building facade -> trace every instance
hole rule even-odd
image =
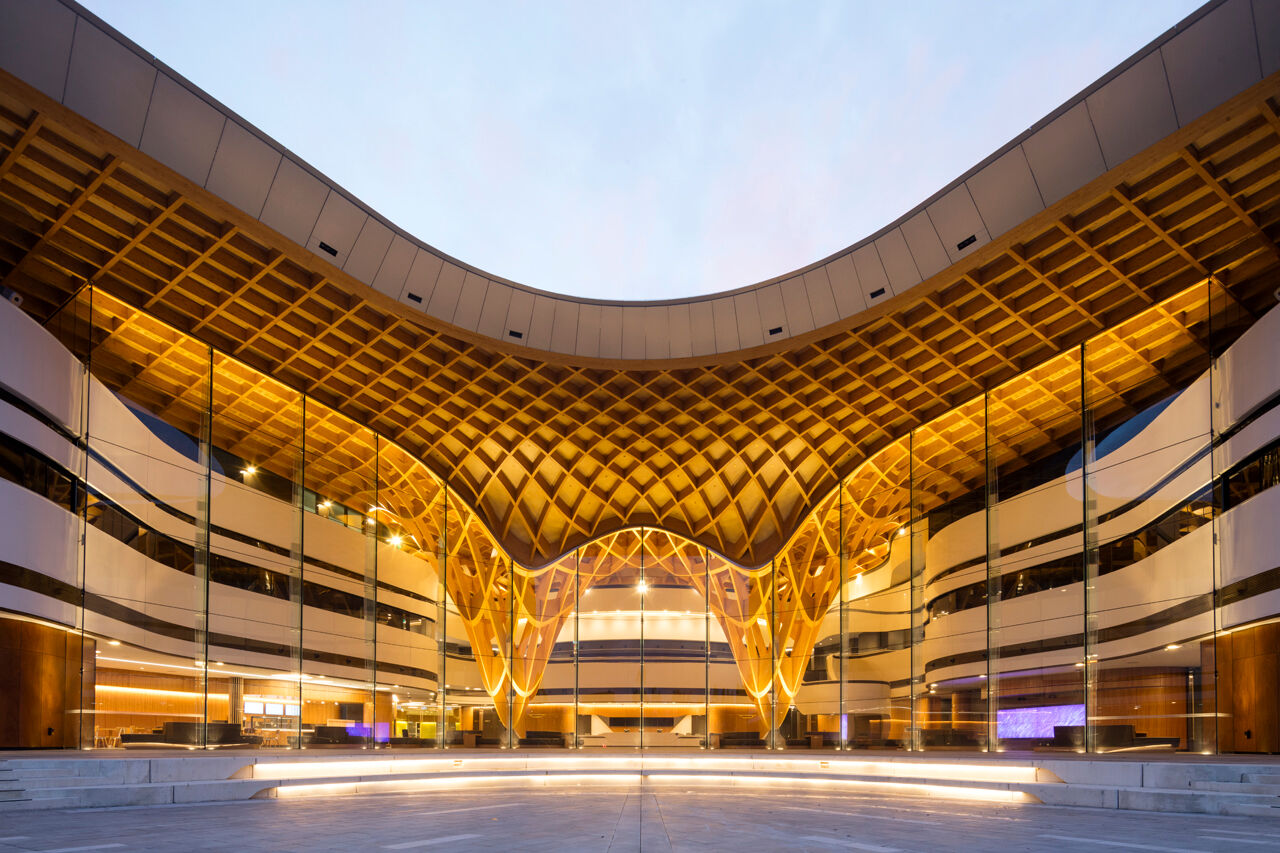
[[[46,0],[0,10],[0,470],[0,747],[126,749],[163,747],[682,748],[1280,752],[1280,252],[1280,18],[1266,3],[1213,2],[906,216],[835,256],[778,279],[705,298],[653,304],[562,298],[491,277],[405,235],[78,6]]]

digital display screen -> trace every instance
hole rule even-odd
[[[1084,726],[1086,719],[1085,704],[1073,704],[997,710],[997,734],[999,738],[1053,738],[1055,726]]]
[[[284,705],[281,703],[265,703],[265,714],[269,716],[280,716],[284,715]]]
[[[245,714],[260,715],[264,713],[264,703],[259,701],[245,701],[243,708]]]

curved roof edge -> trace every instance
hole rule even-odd
[[[1212,0],[915,208],[856,244],[793,272],[728,291],[676,300],[621,302],[554,294],[490,275],[414,238],[72,0],[36,0],[0,5],[0,66],[348,274],[420,314],[504,344],[586,358],[633,360],[674,359],[724,354],[778,342],[878,309],[1197,118],[1280,69],[1280,7],[1258,0]]]

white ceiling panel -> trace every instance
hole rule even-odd
[[[623,358],[634,359],[644,358],[646,344],[645,340],[646,332],[644,313],[645,309],[637,306],[628,306],[622,309],[622,341],[621,354]]]
[[[826,271],[825,267],[819,267],[803,274],[803,279],[816,329],[838,321],[840,317]]]
[[[489,286],[488,280],[483,276],[468,270],[465,274],[462,286],[452,320],[453,324],[461,328],[472,330],[476,330]]]
[[[917,268],[922,276],[926,279],[947,268],[951,262],[935,228],[926,211],[922,211],[901,224],[902,231]]]
[[[160,74],[157,78],[140,145],[140,149],[200,186],[205,186],[226,119],[222,113],[185,87],[165,74]]]
[[[955,263],[989,241],[989,236],[966,185],[961,184],[929,206],[927,211],[951,263]]]
[[[690,357],[693,353],[690,333],[690,312],[688,303],[677,303],[666,306],[670,328],[670,357],[675,358]]]
[[[1280,70],[1280,4],[1272,0],[1253,0],[1253,12],[1258,49],[1261,61],[1261,70],[1264,75],[1268,76]]]
[[[444,262],[426,308],[426,312],[442,320],[451,321],[454,314],[466,275],[465,270],[449,262]]]
[[[623,321],[622,308],[617,306],[601,306],[600,319],[600,330],[598,355],[602,358],[618,359],[622,356]]]
[[[254,217],[264,214],[264,204],[281,161],[282,154],[235,121],[227,120],[224,126],[205,188]]]
[[[731,352],[740,349],[737,327],[737,321],[732,297],[716,299],[710,302],[712,312],[716,343],[716,351],[720,353]]]
[[[535,296],[527,291],[512,288],[505,328],[501,336],[507,340],[526,344],[529,339],[529,334]],[[512,331],[518,332],[519,337],[511,335]]]
[[[801,277],[797,276],[781,282],[779,286],[782,297],[783,305],[787,321],[786,335],[798,335],[810,331],[815,328],[811,309],[808,302],[808,296]]]
[[[68,75],[64,104],[133,146],[139,144],[148,106],[157,72],[155,67],[124,45],[82,18],[77,23]]]
[[[982,222],[991,235],[1001,235],[1043,210],[1044,205],[1021,146],[1017,146],[986,166],[966,181]]]
[[[305,245],[330,191],[327,185],[289,158],[283,158],[276,172],[260,216],[261,221],[297,243]]]
[[[401,235],[395,235],[375,275],[372,286],[380,292],[393,298],[398,298],[403,289],[417,250],[417,246]]]
[[[583,303],[579,309],[577,335],[574,348],[574,353],[587,357],[597,357],[599,353],[599,342],[601,326],[601,306],[595,304]]]
[[[56,100],[61,101],[64,93],[76,16],[69,8],[53,0],[17,2],[0,2],[0,66]]]
[[[425,311],[430,302],[437,281],[443,266],[443,258],[425,249],[417,249],[408,274],[403,287],[403,301]]]
[[[716,353],[715,342],[713,309],[710,302],[706,300],[690,303],[690,336],[692,355],[698,356]]]
[[[899,228],[894,228],[875,240],[874,244],[888,278],[890,292],[894,294],[900,293],[921,282],[922,278],[907,245],[905,238]]]
[[[1086,103],[1096,131],[1107,167],[1113,168],[1177,129],[1177,122],[1159,50],[1153,51],[1087,98]]]
[[[1025,140],[1022,146],[1038,187],[1047,206],[1051,205],[1100,176],[1107,168],[1085,103],[1079,103]]]
[[[577,335],[578,325],[579,303],[564,300],[557,300],[555,306],[552,337],[550,347],[552,351],[569,354],[574,352]]]
[[[350,252],[368,217],[368,213],[334,189],[330,192],[306,244],[307,248],[324,260],[343,268]],[[325,249],[321,244],[330,248]]]
[[[506,324],[513,289],[500,283],[490,282],[488,286],[484,303],[476,329],[480,333],[501,340],[509,340]]]
[[[1249,0],[1229,0],[1195,22],[1161,48],[1179,125],[1185,125],[1262,79],[1258,49],[1253,28],[1253,11]]]
[[[761,325],[764,331],[764,339],[766,343],[786,338],[792,334],[789,327],[780,285],[776,284],[759,289],[756,293]],[[780,331],[774,332],[775,328]]]
[[[889,299],[893,295],[889,288],[889,279],[873,243],[860,248],[851,254],[864,300],[869,307]]]
[[[668,314],[665,306],[650,306],[643,309],[645,327],[646,331],[645,346],[645,359],[665,359],[670,357],[670,327],[667,320]]]
[[[733,295],[734,309],[740,347],[747,348],[762,345],[765,339],[765,329],[762,324],[759,311],[756,292],[751,291]]]
[[[529,333],[525,341],[528,346],[540,349],[548,349],[552,338],[555,310],[555,300],[541,295],[535,295]]]
[[[377,275],[391,244],[393,233],[389,227],[370,216],[366,220],[348,256],[346,263],[343,267],[344,271],[363,282],[371,284]]]
[[[832,290],[839,317],[848,317],[866,308],[859,284],[851,253],[834,259],[826,265],[827,276]]]

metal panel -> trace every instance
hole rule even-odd
[[[868,307],[887,300],[892,294],[889,288],[889,280],[874,244],[864,246],[853,253],[852,258],[858,277],[860,290]]]
[[[836,322],[840,317],[824,266],[802,274],[816,329]]]
[[[833,259],[825,266],[839,315],[843,318],[851,316],[865,309],[866,305],[859,284],[851,253]]]
[[[991,235],[1001,235],[1043,210],[1045,205],[1038,190],[1021,146],[1015,146],[967,180],[971,196],[985,226]]]
[[[951,263],[955,263],[989,241],[989,236],[966,185],[962,184],[952,190],[928,207],[927,211]]]
[[[761,325],[764,331],[764,339],[766,343],[783,339],[793,334],[788,323],[780,285],[775,284],[759,289],[756,293],[759,309]],[[770,334],[770,330],[781,328],[781,332]]]
[[[524,343],[528,341],[534,301],[534,295],[526,291],[513,288],[507,315],[505,328],[500,336],[505,340]],[[517,338],[510,335],[511,330],[518,332],[523,337]]]
[[[609,358],[616,359],[621,357],[622,351],[623,319],[621,306],[601,306],[599,345],[598,355],[603,358]]]
[[[430,303],[436,284],[443,266],[443,258],[425,249],[418,249],[412,263],[407,277],[404,283],[401,301],[425,311]]]
[[[903,234],[916,265],[922,276],[926,279],[950,266],[950,260],[934,226],[926,212],[922,211],[901,225]]]
[[[628,306],[622,309],[622,341],[621,354],[623,358],[634,359],[643,359],[645,354],[645,344],[646,330],[642,307]]]
[[[576,354],[587,357],[595,357],[599,355],[599,343],[601,324],[601,306],[593,304],[583,303],[579,309],[577,335],[574,348]]]
[[[135,147],[139,144],[149,101],[157,71],[152,65],[128,48],[81,17],[77,22],[68,75],[64,104]]]
[[[1113,168],[1177,129],[1177,123],[1160,53],[1153,51],[1088,97],[1086,103],[1096,131],[1107,167]]]
[[[1179,125],[1185,125],[1262,79],[1258,51],[1253,29],[1253,13],[1249,0],[1229,0],[1202,17],[1163,46],[1161,50]]]
[[[452,319],[453,324],[461,328],[475,331],[478,325],[481,310],[484,304],[489,284],[485,277],[468,270],[465,275],[457,304]]]
[[[783,281],[779,285],[787,322],[786,334],[791,335],[802,334],[815,328],[811,309],[808,302],[808,297],[803,285],[803,279],[797,276]]]
[[[762,324],[755,291],[748,291],[743,293],[737,294],[733,297],[738,336],[740,347],[747,348],[760,345],[764,343],[766,331]]]
[[[229,120],[225,123],[205,188],[253,216],[265,215],[263,208],[281,160],[279,152],[238,123]]]
[[[1280,70],[1280,4],[1272,0],[1253,0],[1253,10],[1255,30],[1263,75],[1268,76]]]
[[[334,189],[328,196],[313,230],[305,246],[322,259],[342,268],[369,214]],[[321,248],[321,243],[335,250],[335,254]]]
[[[1022,146],[1038,187],[1046,205],[1052,205],[1105,172],[1106,167],[1094,128],[1084,103],[1079,103],[1025,140]]]
[[[715,334],[716,352],[720,353],[731,352],[740,348],[737,330],[737,321],[732,298],[721,298],[710,301]]]
[[[555,309],[555,299],[535,294],[529,332],[525,340],[526,345],[538,349],[548,349],[551,341]]]
[[[287,157],[280,162],[260,216],[261,221],[295,242],[305,244],[313,229],[330,188],[309,172]]]
[[[76,14],[60,3],[49,0],[34,2],[0,2],[0,66],[56,100],[61,101],[64,91],[73,35],[76,23]]]
[[[900,228],[895,228],[876,239],[874,244],[889,281],[889,289],[891,293],[898,294],[921,282],[922,278],[916,266]]]
[[[645,332],[645,357],[651,359],[665,359],[670,357],[670,329],[667,319],[668,313],[665,306],[650,306],[643,309]]]
[[[490,337],[504,340],[508,340],[506,323],[513,289],[505,284],[490,281],[488,286],[484,304],[475,330]]]
[[[670,327],[670,357],[675,358],[690,357],[693,353],[690,323],[691,325],[689,303],[678,303],[667,306],[668,320]]]
[[[427,306],[426,311],[433,316],[443,320],[450,321],[454,314],[462,288],[465,277],[465,272],[462,268],[447,262],[444,262]]]
[[[418,250],[417,246],[403,236],[395,235],[383,259],[372,283],[373,287],[385,295],[398,298],[402,291],[410,269]]]
[[[574,353],[578,324],[579,303],[562,299],[555,301],[555,306],[552,337],[550,347],[552,351],[563,353]]]
[[[161,73],[156,82],[140,145],[143,151],[199,185],[205,186],[226,119],[222,113],[176,81]]]
[[[393,234],[387,226],[370,216],[366,221],[355,242],[343,267],[344,271],[363,282],[371,285],[381,266],[390,246]]]
[[[696,356],[711,354],[716,352],[715,345],[713,310],[710,302],[706,300],[690,303],[690,338],[692,354]]]

